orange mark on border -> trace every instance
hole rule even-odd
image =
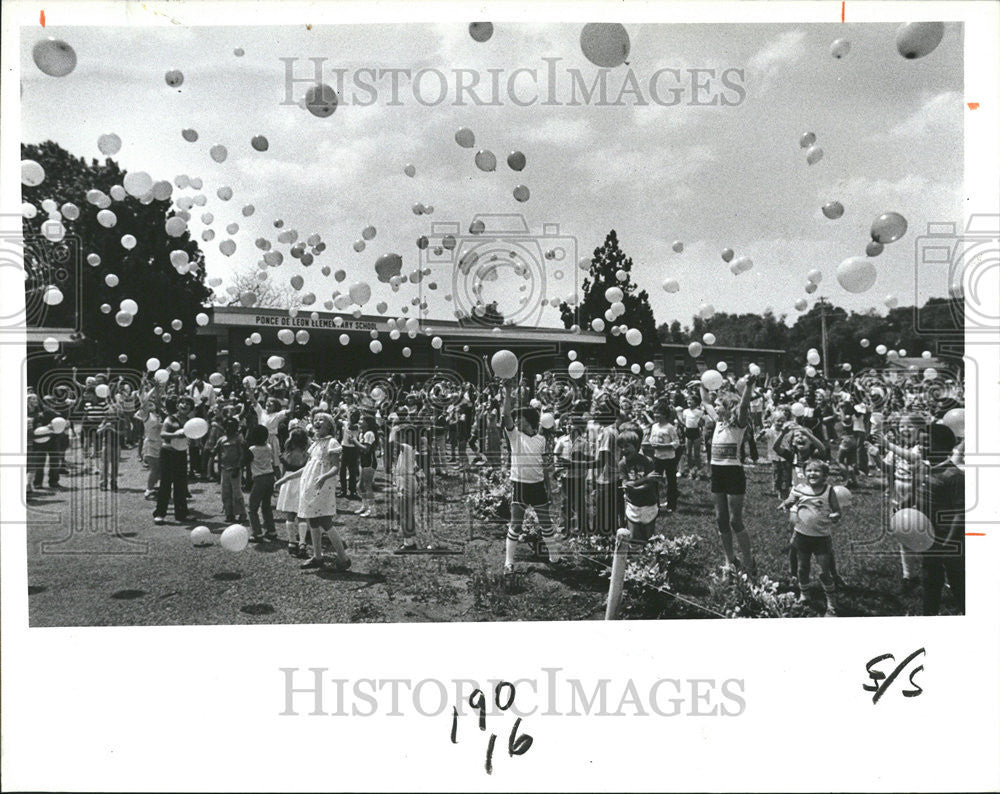
[[[44,28],[46,23],[45,18],[45,14],[44,10],[41,10],[40,15],[40,25]]]
[[[846,0],[842,0],[841,19],[842,23],[845,22],[845,12]]]
[[[985,536],[985,533],[977,532],[966,532],[965,535],[968,536]]]
[[[975,102],[971,102],[967,103],[970,110],[975,110],[979,108],[980,104],[981,103]]]

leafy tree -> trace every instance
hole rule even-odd
[[[39,306],[38,294],[48,286],[57,285],[66,297],[59,306],[28,314],[28,326],[78,328],[79,344],[65,347],[64,357],[69,363],[94,366],[117,365],[118,356],[124,352],[133,363],[155,355],[162,360],[181,359],[191,344],[196,331],[195,317],[211,294],[204,284],[204,257],[187,232],[178,237],[170,237],[165,230],[166,219],[174,214],[170,201],[128,196],[108,207],[117,217],[116,225],[107,229],[97,222],[98,207],[87,199],[87,192],[95,189],[109,194],[113,185],[122,185],[126,173],[109,157],[103,163],[77,158],[51,141],[36,145],[21,145],[22,158],[36,161],[45,169],[45,179],[38,187],[22,186],[22,201],[36,206],[38,214],[21,222],[25,242],[26,306]],[[79,217],[72,220],[64,216],[65,239],[53,242],[45,237],[43,224],[51,221],[40,205],[49,198],[60,208],[69,202],[79,209]],[[131,325],[122,328],[114,319],[121,302],[130,297],[139,307]],[[194,267],[183,275],[170,263],[171,251],[184,250]],[[136,237],[136,246],[128,251],[120,242],[126,233]],[[168,344],[153,333],[154,326],[160,326],[172,336]],[[117,275],[119,283],[112,288],[104,281],[109,274]],[[101,258],[97,266],[87,263],[91,253]],[[170,327],[174,319],[183,323],[180,331]],[[100,311],[104,303],[111,308],[107,313]]]
[[[621,354],[632,360],[653,358],[659,353],[659,339],[652,310],[650,306],[648,293],[644,290],[639,291],[631,278],[632,261],[620,248],[616,232],[612,229],[608,234],[603,245],[595,249],[590,268],[582,286],[583,292],[581,301],[575,308],[564,302],[560,305],[561,317],[566,328],[577,324],[582,328],[588,328],[596,317],[605,322],[605,333],[607,340],[604,352],[609,361]],[[611,322],[606,319],[605,312],[611,307],[604,293],[611,287],[619,287],[623,293],[624,314]],[[612,333],[612,327],[623,324],[642,332],[642,343],[637,346],[628,345],[624,334],[616,335]],[[618,270],[625,272],[625,280],[619,281],[617,277]]]
[[[262,271],[256,265],[248,265],[234,272],[225,291],[213,293],[215,298],[220,304],[230,306],[239,305],[241,296],[249,292],[255,296],[254,306],[265,308],[279,308],[284,309],[302,306],[302,296],[287,284],[281,285],[269,274],[268,278],[262,280],[256,275],[260,272],[270,272],[266,270]]]

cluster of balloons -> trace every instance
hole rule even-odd
[[[801,135],[799,139],[800,148],[806,149],[806,161],[808,165],[812,165],[820,161],[824,154],[823,149],[816,144],[816,135],[812,132],[806,132]]]

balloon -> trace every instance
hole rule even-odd
[[[463,127],[458,130],[455,134],[455,141],[461,146],[465,148],[471,148],[475,142],[475,137],[472,131]]]
[[[281,369],[284,365],[284,360],[279,356],[275,355],[271,356],[267,359],[267,364],[270,369],[276,370]]]
[[[404,174],[409,177],[414,177],[416,173],[415,166],[411,164],[407,164],[404,168]]]
[[[811,146],[815,143],[816,139],[816,135],[811,132],[806,132],[801,135],[799,140],[799,144],[801,148],[807,148]]]
[[[147,360],[146,367],[148,371],[153,372],[160,368],[160,360],[154,357]]]
[[[714,345],[716,341],[715,335],[710,332],[706,332],[703,336],[702,342],[707,346]]]
[[[553,414],[549,412],[546,412],[540,415],[539,425],[544,429],[552,429],[555,425],[555,418]]]
[[[233,52],[236,57],[240,57],[244,56],[245,53],[243,48],[235,48]]]
[[[49,76],[62,77],[71,73],[75,68],[77,61],[76,53],[70,45],[62,40],[50,37],[39,41],[34,46],[32,52],[33,60],[40,71]]]
[[[699,315],[705,320],[710,320],[715,313],[714,305],[706,303],[699,306]]]
[[[885,355],[887,351],[887,349],[885,345],[880,344],[876,348],[876,353],[879,355]]]
[[[190,439],[195,440],[202,438],[207,434],[209,427],[207,421],[200,417],[192,417],[183,425],[183,432],[186,437]]]
[[[358,305],[363,305],[368,302],[371,296],[371,288],[367,282],[356,282],[350,286],[349,291],[350,298],[352,302]]]
[[[194,528],[190,535],[190,540],[193,545],[197,547],[202,546],[212,545],[213,541],[213,536],[210,530],[207,526],[202,525]]]
[[[630,41],[629,36],[623,25],[616,23],[588,23],[581,30],[580,45],[584,55],[590,61],[599,67],[614,68],[624,63],[628,57],[630,50]]]
[[[724,361],[719,361],[716,367],[718,371],[723,373],[727,371],[729,365]]]
[[[641,331],[635,328],[631,328],[625,333],[627,343],[632,346],[637,346],[641,344],[643,337]]]
[[[810,165],[814,164],[823,158],[823,149],[814,145],[807,150],[806,157],[807,163]]]
[[[823,205],[822,209],[823,215],[829,219],[838,219],[843,216],[844,210],[843,205],[838,201],[831,201]]]
[[[202,312],[196,315],[195,320],[197,325],[202,327],[206,326],[209,322],[209,317],[206,313]]]
[[[891,361],[895,361],[899,359],[900,355],[896,350],[889,350],[886,355],[887,359]]]
[[[568,374],[574,379],[579,379],[585,374],[585,367],[583,363],[579,361],[573,361],[568,366]]]
[[[408,347],[404,347],[401,352],[404,358],[408,358],[410,357],[412,352],[410,348]]]
[[[525,202],[529,200],[530,196],[530,191],[525,185],[519,185],[514,188],[513,193],[514,198],[519,202]]]
[[[233,524],[226,528],[220,536],[220,543],[225,550],[230,552],[237,553],[242,551],[247,547],[249,540],[249,534],[247,528],[238,524]]]
[[[476,41],[482,43],[487,41],[493,36],[493,25],[489,22],[474,22],[469,24],[469,35]]]
[[[847,291],[853,293],[864,293],[873,286],[877,278],[877,272],[873,263],[863,257],[855,256],[846,259],[838,265],[836,276],[839,284]]]
[[[367,241],[372,240],[376,235],[376,227],[369,225],[362,230],[362,238]]]
[[[170,375],[168,370],[163,368],[155,370],[157,371],[154,374],[154,378],[156,382],[162,384],[166,383],[169,379]]]
[[[640,374],[641,369],[638,363],[633,363],[630,368],[631,372],[636,375]]]
[[[339,100],[335,90],[331,86],[324,84],[318,84],[309,88],[305,97],[306,109],[313,115],[320,118],[326,118],[332,115],[337,108]]]
[[[254,205],[250,204],[242,207],[242,213],[244,217],[249,217],[253,215],[255,210]]]
[[[51,219],[42,224],[43,236],[51,242],[58,242],[65,238],[66,231],[65,227],[60,221]]]
[[[696,341],[694,341],[689,344],[688,349],[689,355],[696,358],[702,355],[703,349],[702,344]]]
[[[301,345],[305,345],[309,342],[310,336],[309,331],[302,329],[296,332],[295,337],[296,342]]]
[[[66,430],[68,423],[65,418],[56,416],[52,419],[49,426],[51,427],[53,433],[60,434]]]
[[[672,250],[677,253],[681,253],[684,247],[683,242],[679,240],[673,242],[672,246]]]
[[[924,57],[934,51],[943,38],[945,30],[943,22],[915,22],[913,23],[905,23],[898,28],[896,34],[896,47],[900,55],[907,59],[916,59]]]
[[[923,374],[924,380],[930,381],[937,379],[938,373],[936,369],[932,368],[925,369]]]
[[[116,287],[119,283],[119,278],[114,273],[110,273],[105,276],[104,281],[108,287],[112,288]]]
[[[190,128],[182,130],[182,136],[186,142],[196,142],[199,136],[196,130]],[[178,185],[178,187],[183,187],[183,185]]]
[[[734,255],[734,251],[730,248],[727,248],[722,251],[721,256],[724,262],[729,263],[733,259]]]
[[[382,350],[382,343],[378,340],[372,340],[369,344],[369,348],[373,354],[379,354]]]
[[[819,364],[821,359],[819,353],[815,350],[810,350],[807,354],[807,360],[808,364],[815,366]]]
[[[495,170],[496,166],[496,157],[490,150],[480,150],[475,156],[475,165],[481,170],[487,172],[491,172]]]
[[[136,246],[137,242],[136,238],[132,234],[127,234],[122,237],[120,241],[123,248],[127,250],[131,250]]]
[[[120,149],[122,145],[122,140],[117,134],[112,133],[108,134],[102,134],[98,139],[98,147],[100,152],[105,155],[111,156],[117,153]]]
[[[120,308],[121,310],[133,315],[137,314],[138,310],[138,305],[135,300],[128,298],[120,302]]]
[[[616,358],[616,363],[617,365],[622,367],[626,365],[627,361],[626,357],[621,355]]]
[[[890,522],[890,529],[894,539],[908,550],[919,552],[927,551],[934,544],[934,535],[932,522],[921,511],[914,508],[904,508],[894,513]]]
[[[122,327],[128,327],[132,322],[134,318],[134,315],[126,311],[122,310],[116,313],[115,320],[118,325]]]
[[[794,307],[797,311],[801,312],[805,311],[808,305],[807,301],[804,299],[799,299],[794,303]]]
[[[431,344],[432,348],[436,350],[440,350],[443,344],[443,340],[438,336],[432,337]]]
[[[814,268],[807,273],[807,280],[812,283],[817,284],[821,283],[822,277],[822,272],[818,269]]]
[[[605,292],[605,299],[610,303],[621,302],[624,295],[623,291],[618,287],[609,287]]]
[[[816,376],[817,370],[812,366],[807,366],[805,369],[805,374],[811,378]]]
[[[166,72],[165,77],[165,81],[168,86],[172,88],[176,88],[183,84],[184,78],[183,73],[176,69]]]
[[[515,354],[508,350],[504,349],[495,352],[491,359],[491,367],[495,376],[500,379],[505,380],[513,378],[516,374],[518,367],[518,360]]]
[[[151,190],[153,182],[149,174],[145,172],[140,171],[138,172],[127,172],[122,183],[126,193],[134,197],[140,197]]]
[[[836,59],[840,59],[846,56],[850,51],[851,46],[849,41],[841,38],[836,40],[831,44],[830,51],[831,55]]]
[[[171,323],[171,327],[176,331],[180,331],[184,325],[180,319],[174,319]]]
[[[663,282],[662,287],[666,292],[671,293],[675,293],[679,291],[679,284],[677,280],[673,278],[668,278]]]
[[[253,332],[250,336],[251,342],[254,344],[259,344],[262,340],[262,336],[257,332]]]
[[[965,430],[964,426],[965,420],[964,408],[955,408],[948,411],[942,419],[942,423],[949,427],[957,438],[964,438],[965,434]]]
[[[724,379],[720,372],[714,369],[709,369],[701,374],[701,383],[708,391],[716,391],[722,386]]]
[[[515,171],[522,171],[526,165],[526,157],[521,151],[511,151],[507,158],[507,163],[510,168]]]
[[[600,318],[596,318],[591,321],[591,326],[593,331],[600,333],[604,331],[606,326],[604,320]]]
[[[379,281],[383,283],[388,283],[393,276],[399,276],[402,268],[402,259],[398,254],[390,253],[379,257],[375,265],[375,270]]]
[[[301,290],[304,284],[304,280],[301,275],[296,274],[291,277],[290,282],[291,285],[296,291]]]
[[[167,234],[173,237],[178,237],[185,233],[187,229],[187,225],[185,220],[178,216],[172,216],[166,220],[165,229]]]
[[[269,147],[268,139],[262,135],[256,135],[251,140],[251,145],[254,150],[261,152],[267,151]]]
[[[753,262],[748,256],[741,256],[734,261],[731,266],[731,270],[735,275],[749,270],[753,268]]]
[[[753,363],[751,363],[748,367],[749,374],[754,376],[758,376],[761,374],[761,370],[759,366]]]
[[[59,344],[58,340],[54,337],[46,337],[43,342],[43,347],[46,352],[53,353],[57,352],[59,348]]]
[[[95,391],[96,396],[101,399],[106,399],[110,392],[109,387],[105,384],[100,384],[96,386]]]
[[[906,219],[898,213],[894,212],[889,212],[881,215],[873,222],[871,229],[871,236],[873,241],[884,244],[891,243],[899,239],[905,234],[908,225]]]
[[[932,357],[932,353],[930,351],[926,350],[922,352],[921,357],[924,359],[929,359]]]
[[[885,298],[884,303],[888,308],[892,309],[898,307],[898,298],[892,294],[888,294]]]
[[[230,239],[226,239],[221,242],[218,249],[226,256],[231,256],[236,251],[236,245],[234,241]]]
[[[805,406],[800,402],[794,402],[791,407],[791,413],[796,417],[802,417],[805,413]]]

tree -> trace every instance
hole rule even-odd
[[[302,304],[302,296],[289,285],[280,285],[270,275],[269,270],[263,270],[255,266],[249,265],[239,270],[235,271],[225,292],[215,294],[215,299],[224,305],[232,306],[240,303],[240,297],[249,292],[255,296],[254,306],[264,308],[299,308]],[[259,272],[268,273],[268,277],[262,280],[257,276]]]
[[[22,201],[34,205],[39,213],[33,218],[22,218],[22,229],[25,241],[26,306],[38,306],[38,294],[52,284],[58,286],[66,297],[57,307],[28,313],[28,326],[78,328],[80,344],[66,347],[64,356],[72,364],[99,366],[115,365],[120,354],[126,354],[133,363],[151,356],[181,360],[196,334],[195,317],[211,294],[204,284],[204,261],[202,253],[186,232],[177,238],[166,234],[165,221],[173,214],[170,200],[156,200],[150,195],[140,200],[129,195],[108,207],[117,217],[117,224],[107,229],[97,222],[98,207],[87,199],[87,191],[99,190],[108,195],[113,185],[122,185],[125,174],[110,157],[102,163],[75,157],[50,140],[39,145],[21,145],[22,158],[37,161],[45,170],[45,179],[39,186],[22,186]],[[71,202],[80,212],[75,220],[64,214],[65,239],[53,242],[43,234],[51,220],[40,205],[48,198],[60,208]],[[128,297],[140,307],[130,326],[122,327],[114,320],[121,302]],[[183,249],[193,267],[183,275],[170,263],[170,253]],[[125,234],[133,235],[137,243],[130,251],[121,244]],[[161,326],[170,336],[169,344],[153,333],[154,326]],[[105,280],[112,273],[120,280],[112,287]],[[101,258],[97,265],[88,263],[90,254]],[[175,320],[182,324],[180,331],[170,326]],[[100,310],[106,304],[111,311]]]
[[[604,353],[608,361],[622,354],[631,359],[655,359],[660,352],[658,336],[648,294],[645,290],[638,291],[631,279],[632,260],[621,250],[615,230],[610,230],[603,245],[595,249],[587,277],[584,281],[582,298],[575,308],[564,302],[560,305],[561,316],[566,329],[578,324],[581,328],[590,327],[593,320],[598,318],[605,323],[605,333],[607,340]],[[619,287],[623,293],[624,314],[611,322],[605,318],[610,305],[604,294],[610,287]],[[624,333],[616,336],[612,330],[614,326],[623,324],[630,329],[638,329],[642,335],[642,342],[636,347],[627,343]],[[622,270],[626,276],[620,281],[616,276]]]

